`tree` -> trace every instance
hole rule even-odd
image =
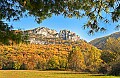
[[[101,57],[100,59],[101,55],[101,51],[95,47],[92,46],[88,48],[88,50],[83,51],[84,55],[85,63],[86,67],[86,71],[95,72],[97,72],[99,67],[100,67],[100,66],[102,62]],[[87,48],[86,47],[86,49],[87,49]]]
[[[77,47],[73,48],[73,49],[70,53],[68,57],[68,67],[73,70],[79,71],[83,71],[85,68],[84,58],[82,52],[81,52],[79,47]]]
[[[0,21],[0,42],[4,44],[9,44],[9,40],[12,40],[13,31],[12,33],[11,29],[12,31],[12,26],[8,26],[8,24],[3,22],[4,21]]]
[[[57,56],[53,56],[48,62],[48,69],[53,70],[59,69],[60,67],[59,61],[59,57]]]
[[[27,43],[27,41],[29,37],[28,35],[23,33],[22,30],[13,30],[12,40],[17,44],[18,44],[22,42],[23,43]]]
[[[114,63],[111,68],[112,69],[109,74],[111,75],[120,76],[120,61],[119,61],[115,63]]]
[[[99,68],[99,73],[107,74],[111,69],[111,66],[109,65],[112,65],[114,60],[115,60],[116,57],[114,53],[109,50],[103,50],[101,53],[101,58],[103,61]]]
[[[101,54],[101,58],[104,62],[109,64],[110,62],[114,61],[116,57],[114,53],[109,50],[103,50]]]
[[[6,45],[11,44],[13,44],[13,42],[19,44],[21,42],[27,42],[24,40],[28,40],[28,35],[26,34],[27,35],[23,35],[23,32],[20,30],[13,30],[12,31],[13,27],[8,25],[9,24],[2,22],[4,21],[0,21],[0,44],[8,44]]]
[[[96,32],[100,30],[105,30],[104,25],[102,28],[99,24],[99,21],[107,23],[109,23],[111,20],[112,18],[112,22],[118,22],[119,24],[120,14],[120,1],[118,0],[1,0],[0,3],[0,20],[5,19],[9,20],[13,19],[14,20],[18,20],[22,17],[27,16],[34,16],[36,21],[39,23],[43,20],[48,18],[52,16],[53,14],[56,15],[60,15],[60,14],[64,16],[64,17],[68,17],[70,18],[74,17],[79,18],[87,17],[88,18],[88,22],[84,25],[84,28],[90,28],[90,33]],[[107,15],[111,16],[109,17],[111,18],[106,18]],[[115,26],[118,27],[120,27],[120,25]],[[105,16],[103,15],[106,14]]]

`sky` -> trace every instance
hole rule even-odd
[[[39,24],[33,19],[35,18],[31,17],[21,18],[20,20],[16,21],[10,21],[12,22],[5,21],[10,25],[12,25],[14,29],[19,29],[26,30],[33,29],[39,27],[46,27],[52,29],[53,29],[59,32],[59,31],[64,29],[69,30],[76,33],[76,34],[80,36],[80,38],[86,40],[88,42],[96,38],[97,38],[109,35],[113,33],[114,32],[118,32],[118,30],[115,30],[115,24],[111,23],[109,24],[105,24],[101,22],[100,21],[100,25],[105,27],[106,28],[108,29],[104,32],[99,32],[92,34],[94,35],[89,35],[88,33],[89,29],[83,29],[82,26],[86,23],[87,19],[87,18],[78,19],[74,18],[64,18],[62,15],[56,16],[53,15],[51,18],[48,18],[42,21],[43,22]]]

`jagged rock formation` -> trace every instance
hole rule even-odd
[[[70,31],[66,30],[60,30],[59,35],[59,37],[63,39],[64,40],[69,40],[76,41],[80,39],[80,37],[74,33]]]
[[[80,40],[80,37],[73,32],[66,30],[60,30],[59,34],[56,30],[55,30],[44,27],[40,27],[30,30],[28,30],[24,31],[24,34],[28,34],[29,36],[29,40],[27,40],[31,43],[40,44],[46,44],[50,43],[53,44],[57,42],[58,43],[59,43],[63,40],[78,41]]]
[[[40,28],[36,28],[31,30],[27,30],[24,32],[30,35],[32,34],[36,35],[40,35],[44,37],[50,38],[53,37],[57,37],[57,31],[47,28],[43,27],[38,27]]]

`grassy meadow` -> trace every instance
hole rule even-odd
[[[80,73],[68,71],[44,71],[30,70],[0,70],[0,78],[120,78],[120,77],[112,76],[106,76],[95,74],[90,74]]]

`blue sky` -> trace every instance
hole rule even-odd
[[[80,36],[80,38],[85,40],[89,42],[90,41],[96,38],[102,37],[113,33],[114,32],[119,32],[114,29],[115,28],[115,24],[112,23],[108,24],[100,23],[101,26],[104,26],[108,29],[104,32],[98,32],[92,35],[88,35],[88,33],[89,29],[85,29],[85,30],[81,27],[86,23],[87,19],[85,18],[80,19],[72,18],[64,18],[63,16],[59,15],[60,16],[55,16],[53,15],[52,17],[45,20],[43,20],[43,22],[39,24],[37,24],[33,17],[29,17],[23,18],[18,21],[13,21],[9,22],[8,21],[9,25],[13,25],[14,29],[19,29],[26,30],[35,28],[40,27],[47,27],[51,29],[57,30],[59,32],[61,30],[66,29],[76,33],[76,34]]]

